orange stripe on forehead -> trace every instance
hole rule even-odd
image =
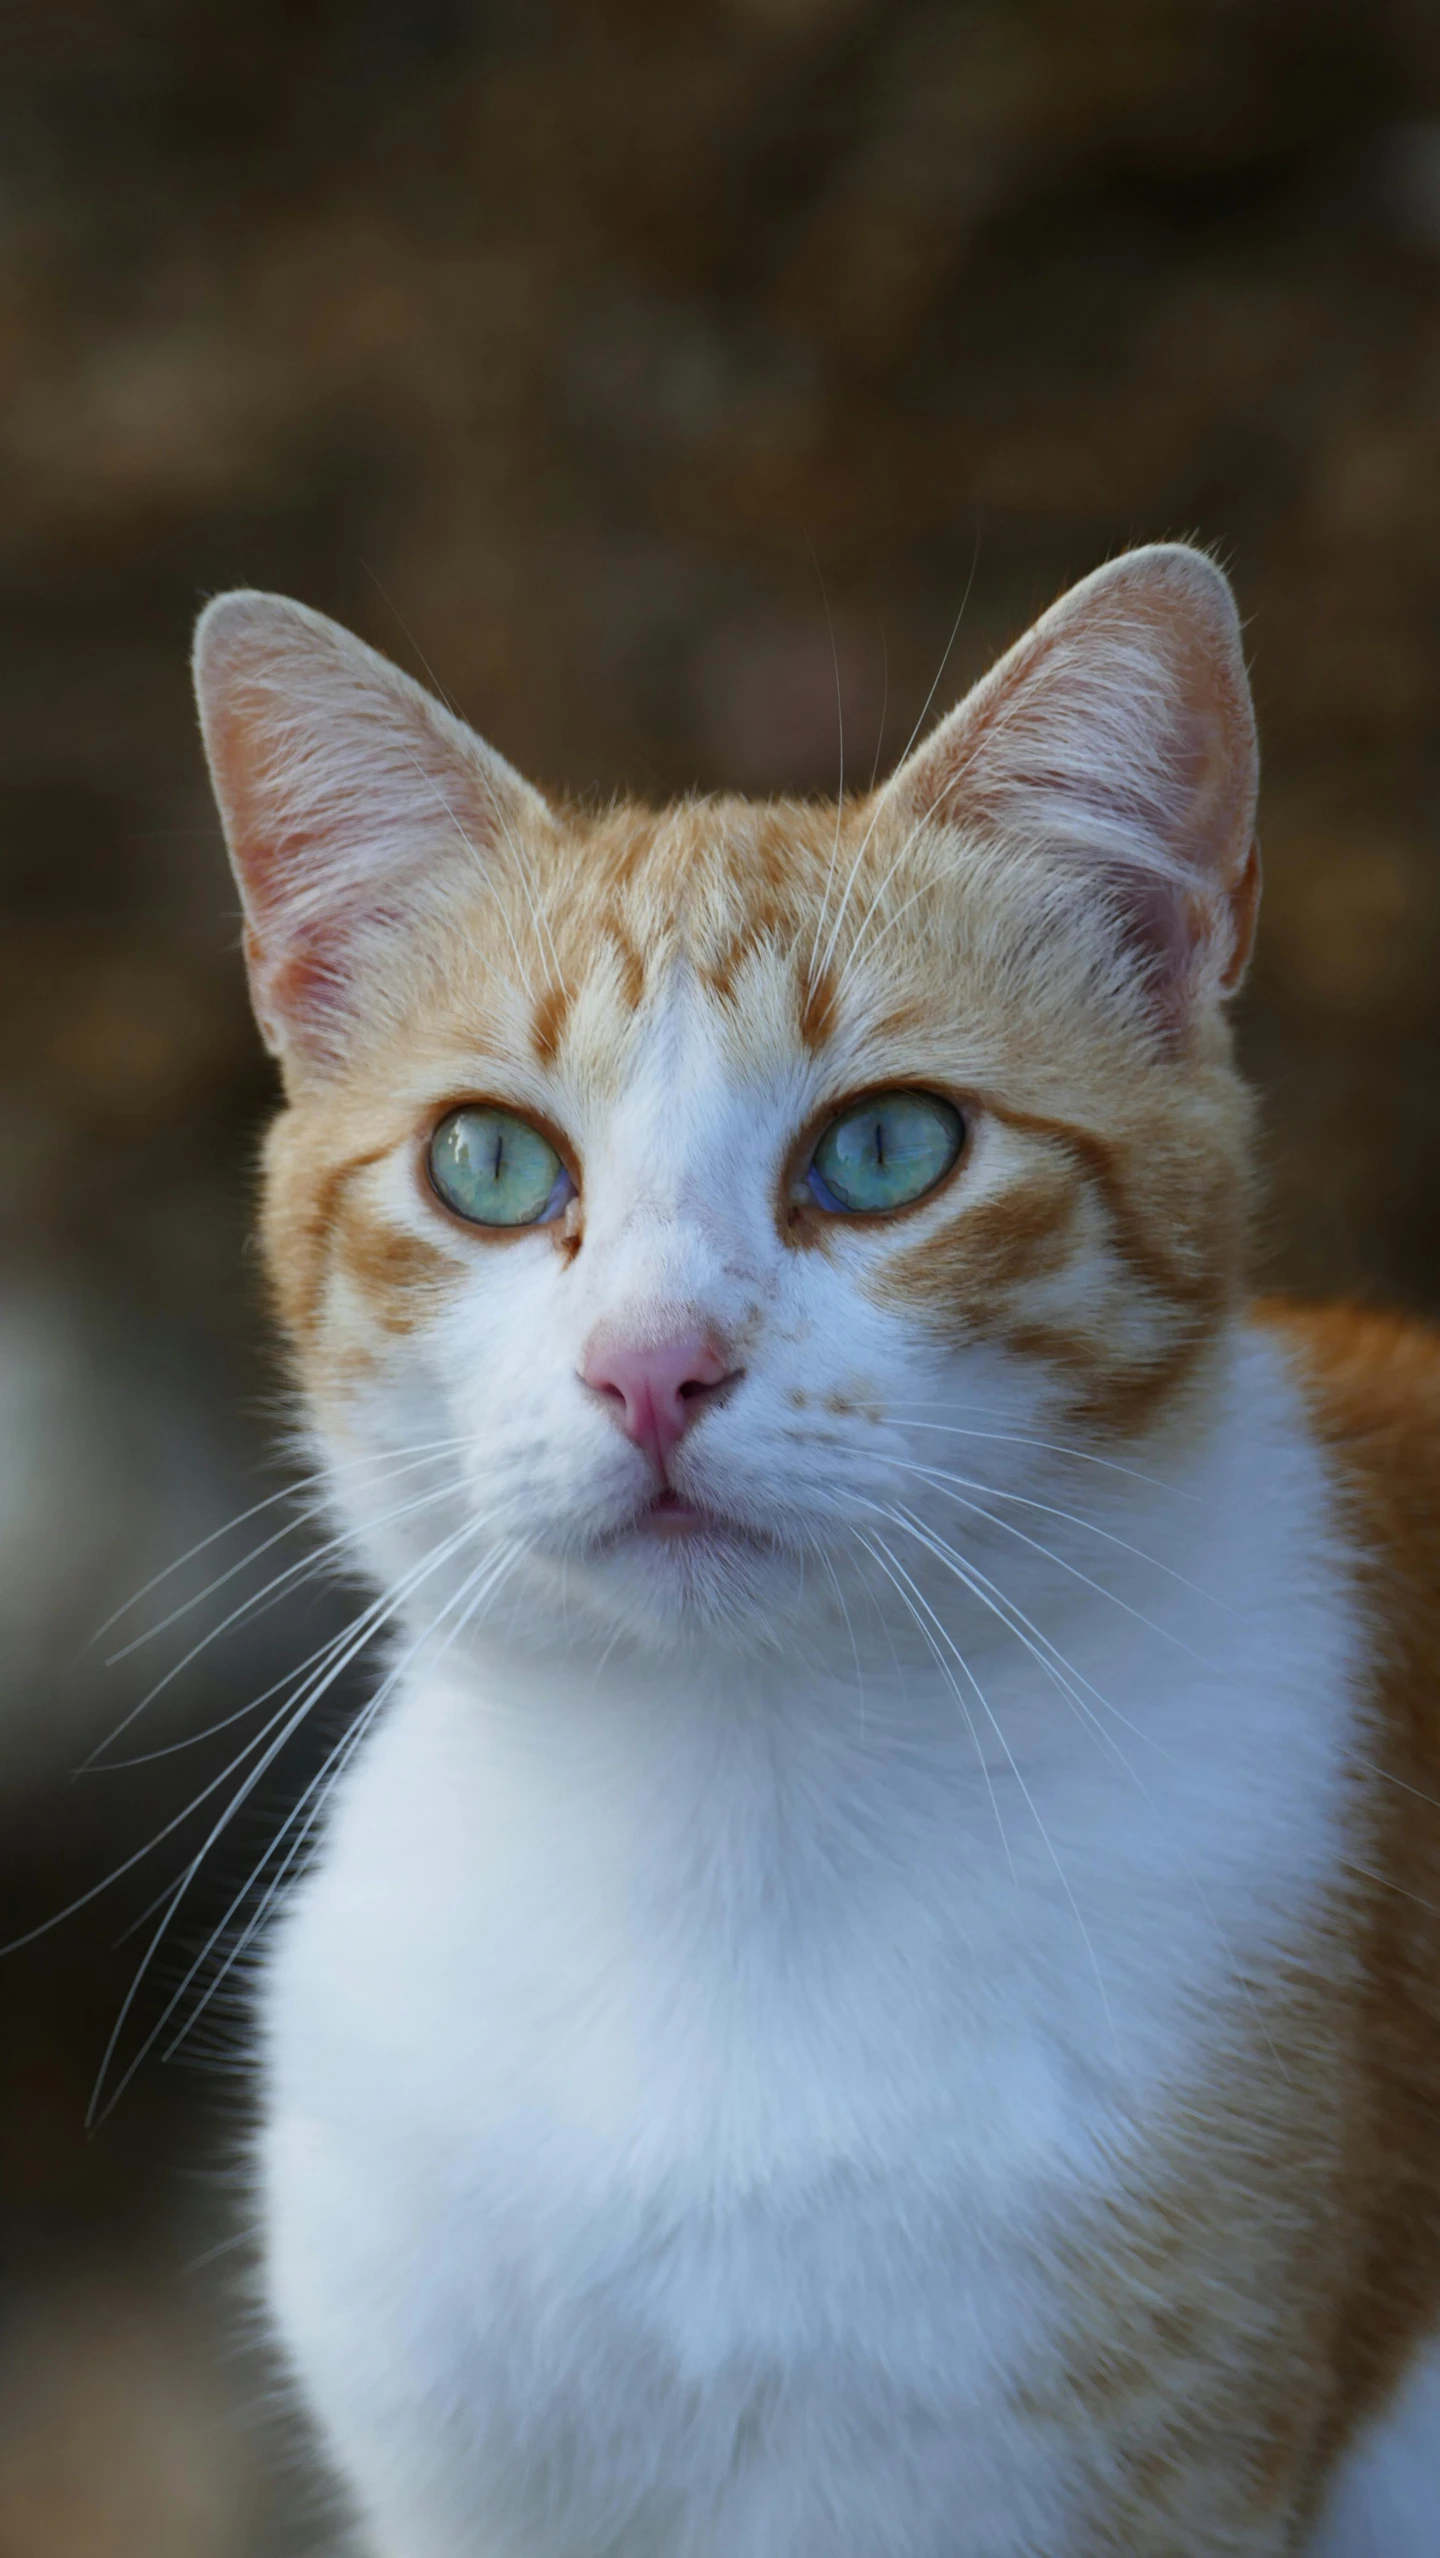
[[[622,998],[633,1012],[639,1009],[645,991],[646,977],[646,961],[635,939],[627,933],[618,918],[610,926],[609,938],[615,951],[619,965],[619,979]]]
[[[598,921],[622,910],[632,929],[643,914],[653,928],[678,932],[699,970],[724,969],[757,943],[777,936],[788,942],[810,921],[836,845],[836,811],[796,800],[759,804],[723,799],[688,802],[657,816],[636,809],[614,812],[599,823],[584,846],[575,886],[582,907],[589,887]]]
[[[826,967],[812,974],[808,968],[800,983],[799,1024],[800,1038],[811,1051],[821,1048],[833,1034],[837,1017],[837,986],[832,972]]]
[[[702,950],[695,960],[701,978],[722,1001],[734,1002],[746,963],[779,941],[784,925],[784,912],[778,901],[769,895],[759,895],[739,926],[722,941]]]
[[[547,1065],[553,1064],[558,1054],[573,998],[569,984],[553,977],[537,998],[531,1024],[531,1044],[538,1062]]]

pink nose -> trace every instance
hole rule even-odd
[[[652,1458],[662,1473],[671,1452],[717,1388],[734,1374],[712,1340],[698,1332],[655,1347],[637,1347],[601,1329],[589,1343],[580,1372],[583,1382],[607,1401],[624,1433]]]

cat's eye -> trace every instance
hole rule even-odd
[[[516,1114],[494,1106],[475,1104],[454,1109],[439,1123],[431,1140],[427,1164],[431,1181],[440,1198],[460,1217],[482,1227],[510,1229],[541,1223],[560,1214],[573,1193],[573,1183],[554,1146],[537,1128]]]
[[[807,1189],[817,1204],[832,1211],[879,1215],[910,1205],[933,1190],[955,1163],[964,1140],[964,1123],[959,1111],[946,1101],[922,1090],[900,1089],[873,1094],[838,1113],[821,1135],[807,1173]]]

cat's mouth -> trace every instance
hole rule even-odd
[[[707,1542],[758,1548],[770,1543],[762,1531],[735,1517],[692,1500],[671,1486],[664,1486],[634,1523],[634,1532],[648,1540],[663,1543]]]
[[[624,1545],[634,1540],[651,1545],[748,1547],[753,1550],[768,1547],[772,1541],[759,1528],[730,1514],[689,1498],[670,1484],[665,1484],[645,1505],[603,1539],[604,1545]]]
[[[636,1524],[641,1532],[665,1540],[684,1538],[702,1533],[708,1528],[730,1524],[722,1522],[667,1484],[656,1496]]]

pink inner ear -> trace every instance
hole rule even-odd
[[[1089,872],[1112,903],[1124,938],[1146,960],[1154,992],[1168,986],[1167,1009],[1206,982],[1218,994],[1238,982],[1253,929],[1258,875],[1252,854],[1256,761],[1253,720],[1233,604],[1223,578],[1199,553],[1164,546],[1123,556],[1066,596],[1009,652],[887,787],[920,819],[973,824],[1018,846],[1047,846],[1077,874]]]
[[[258,1008],[271,1045],[331,1062],[344,1045],[346,1016],[358,1020],[366,1003],[365,972],[385,968],[387,943],[414,925],[446,864],[504,863],[520,834],[554,828],[543,799],[465,725],[398,669],[325,617],[281,597],[239,591],[213,600],[197,627],[195,662],[197,692],[214,784],[246,913],[247,951]]]
[[[355,1005],[356,960],[363,944],[372,952],[384,948],[389,937],[399,938],[411,918],[398,900],[352,896],[337,899],[325,915],[300,922],[280,901],[272,909],[272,929],[267,930],[263,911],[244,933],[247,964],[270,1033],[288,1024],[291,1038],[323,1050]]]
[[[293,826],[281,831],[242,779],[234,787],[233,805],[237,813],[235,857],[250,912],[263,924],[281,916],[303,895],[306,882],[325,876],[326,846],[318,832]]]
[[[268,955],[254,935],[246,935],[251,974],[270,1022],[309,1018],[318,1021],[337,1015],[343,1007],[346,978],[321,951],[301,945],[288,946],[275,958]]]
[[[1127,941],[1155,964],[1158,974],[1168,981],[1183,978],[1203,932],[1203,903],[1195,893],[1170,880],[1127,871],[1112,875],[1122,916],[1122,930]]]

